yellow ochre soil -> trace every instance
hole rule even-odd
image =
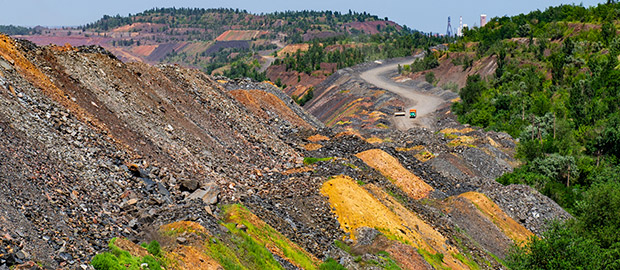
[[[337,176],[324,183],[320,192],[327,197],[340,224],[342,230],[351,234],[351,238],[355,239],[354,233],[357,228],[364,227],[374,228],[384,233],[387,237],[426,251],[431,254],[442,253],[444,257],[444,266],[454,269],[468,269],[466,265],[454,258],[452,254],[460,253],[457,249],[446,244],[446,238],[427,224],[416,215],[405,208],[378,187],[371,184],[367,186],[374,196],[365,189],[361,187],[352,179],[346,176]]]
[[[426,197],[434,189],[418,177],[403,167],[398,160],[387,153],[379,149],[372,149],[356,154],[356,156],[362,160],[368,165],[377,170],[391,181],[413,199],[420,199]]]

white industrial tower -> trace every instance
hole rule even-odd
[[[461,37],[463,34],[462,29],[463,31],[463,20],[461,15],[460,17],[458,30],[457,28],[457,36]]]

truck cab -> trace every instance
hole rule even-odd
[[[412,118],[416,118],[417,114],[417,110],[415,109],[410,109],[409,112],[409,117]]]

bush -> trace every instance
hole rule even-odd
[[[435,75],[434,72],[429,72],[425,74],[425,78],[426,82],[431,83],[429,84],[434,84],[436,77],[435,79]]]
[[[92,259],[91,264],[95,269],[100,270],[120,270],[125,269],[119,263],[119,262],[116,256],[115,257],[112,253],[106,252],[104,253],[98,254]]]
[[[149,253],[157,257],[161,255],[161,250],[160,245],[157,241],[153,240],[148,244],[146,248]]]

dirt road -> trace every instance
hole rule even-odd
[[[446,101],[436,96],[423,93],[408,85],[397,83],[389,78],[396,74],[398,64],[403,65],[412,63],[415,57],[410,57],[400,61],[382,65],[378,67],[368,70],[360,74],[361,78],[369,83],[397,94],[401,96],[405,104],[406,117],[392,117],[393,122],[399,130],[407,130],[414,127],[425,127],[430,128],[432,120],[427,116],[435,110]],[[416,109],[418,116],[416,119],[409,119],[409,109]]]

